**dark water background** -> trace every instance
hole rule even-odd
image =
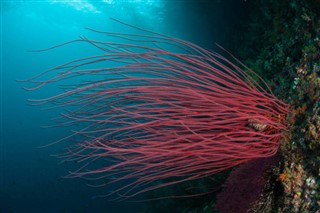
[[[110,20],[109,16],[128,23],[173,36],[181,38],[211,49],[215,47],[216,42],[227,48],[231,48],[230,38],[236,31],[239,18],[246,13],[247,2],[239,0],[230,1],[164,0],[110,0],[92,1],[86,0],[69,2],[68,1],[1,1],[1,142],[0,177],[1,181],[0,190],[0,212],[111,212],[130,213],[138,212],[143,203],[138,204],[109,202],[105,199],[91,199],[98,194],[103,194],[108,190],[88,187],[82,180],[60,178],[74,168],[74,164],[59,164],[58,160],[50,155],[61,151],[61,145],[44,148],[37,148],[67,135],[68,129],[42,129],[41,125],[50,124],[50,119],[56,115],[57,111],[44,111],[37,107],[28,106],[26,99],[30,99],[45,97],[55,94],[55,87],[50,87],[34,92],[27,92],[21,89],[24,85],[14,80],[21,79],[26,79],[51,67],[76,58],[86,55],[94,54],[94,49],[84,45],[73,45],[50,51],[38,53],[27,52],[28,50],[45,48],[59,43],[77,38],[81,35],[92,38],[108,41],[114,41],[102,35],[98,35],[86,30],[87,27],[108,31],[128,32],[132,29]]]

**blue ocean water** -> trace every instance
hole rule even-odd
[[[59,164],[59,160],[49,155],[59,153],[63,144],[41,148],[40,147],[68,135],[68,129],[48,129],[39,127],[50,124],[50,120],[58,114],[58,110],[49,111],[28,105],[27,99],[35,99],[49,96],[55,94],[56,90],[53,86],[33,92],[28,92],[22,89],[25,84],[16,82],[16,80],[29,78],[47,69],[70,60],[95,54],[95,50],[84,45],[71,45],[46,52],[29,52],[32,50],[45,48],[83,36],[100,40],[114,41],[102,35],[98,35],[85,29],[87,27],[114,32],[130,32],[131,29],[110,19],[112,17],[134,25],[187,40],[207,48],[215,48],[216,42],[225,47],[229,46],[228,37],[233,27],[234,20],[237,16],[237,9],[232,9],[245,2],[239,0],[234,6],[227,1],[202,1],[154,0],[88,0],[66,1],[48,0],[44,1],[1,1],[1,142],[0,177],[1,181],[0,190],[0,212],[114,212],[131,213],[138,212],[143,207],[143,203],[110,202],[103,198],[92,199],[97,195],[106,193],[107,189],[88,187],[83,180],[60,178],[76,167],[72,164]],[[225,13],[225,7],[229,8],[229,14]]]

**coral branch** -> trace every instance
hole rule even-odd
[[[73,137],[82,138],[64,154],[59,156],[69,161],[76,161],[84,164],[80,169],[71,173],[68,177],[82,177],[94,180],[110,180],[107,184],[124,181],[127,183],[111,193],[120,195],[127,198],[152,190],[181,182],[210,176],[254,158],[273,156],[278,150],[282,131],[287,129],[283,120],[288,110],[288,105],[277,99],[263,80],[261,86],[252,77],[257,75],[240,64],[238,66],[219,54],[204,49],[194,44],[185,41],[159,34],[144,35],[111,33],[94,30],[95,32],[124,39],[124,43],[116,43],[92,40],[83,38],[68,43],[81,42],[102,50],[102,54],[74,60],[55,67],[29,80],[34,86],[26,89],[38,89],[50,83],[86,78],[85,82],[79,82],[63,87],[64,92],[51,97],[33,101],[37,104],[51,104],[65,108],[69,111],[61,115],[59,126],[76,125]],[[152,184],[174,176],[174,181]],[[54,77],[48,77],[51,73],[55,73]],[[84,127],[79,129],[79,124]],[[131,180],[130,184],[125,180]]]

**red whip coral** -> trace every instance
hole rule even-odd
[[[83,166],[78,170],[70,173],[69,177],[82,177],[95,180],[109,180],[106,184],[124,181],[123,185],[112,192],[127,198],[152,190],[185,181],[207,177],[254,158],[273,156],[278,150],[282,130],[287,130],[283,120],[288,110],[288,105],[277,99],[263,80],[239,62],[235,63],[216,53],[202,48],[189,42],[138,28],[148,35],[101,32],[93,29],[95,32],[124,39],[125,43],[116,43],[92,40],[84,38],[66,43],[83,42],[101,50],[102,54],[74,60],[53,68],[29,80],[36,85],[29,90],[40,88],[49,83],[74,78],[93,79],[65,86],[62,93],[35,102],[41,104],[53,104],[68,109],[67,113],[62,114],[63,120],[58,125],[73,125],[77,128],[69,138],[77,138],[76,142],[62,157],[72,161],[82,162]],[[157,180],[163,180],[169,177],[175,177],[169,181],[154,185]],[[54,77],[49,77],[51,72],[55,72]],[[259,85],[255,79],[259,80],[264,85]]]

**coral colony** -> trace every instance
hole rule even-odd
[[[81,163],[81,167],[76,171],[71,172],[69,177],[79,177],[101,182],[100,186],[118,183],[123,183],[109,194],[127,198],[133,197],[148,191],[183,182],[207,177],[253,159],[273,156],[278,150],[282,131],[288,130],[284,122],[289,106],[276,98],[266,83],[256,74],[232,57],[233,62],[215,52],[209,51],[189,42],[135,27],[145,35],[104,32],[90,29],[94,32],[124,40],[118,43],[92,40],[83,37],[48,49],[50,49],[76,42],[84,42],[99,50],[102,54],[74,60],[55,67],[29,80],[33,85],[27,90],[34,90],[54,82],[68,82],[60,94],[40,100],[32,100],[36,104],[49,104],[64,108],[67,112],[62,114],[58,126],[75,125],[73,134],[61,140],[73,140],[74,142],[61,157],[68,161],[75,161]],[[71,78],[74,84],[69,84]]]

